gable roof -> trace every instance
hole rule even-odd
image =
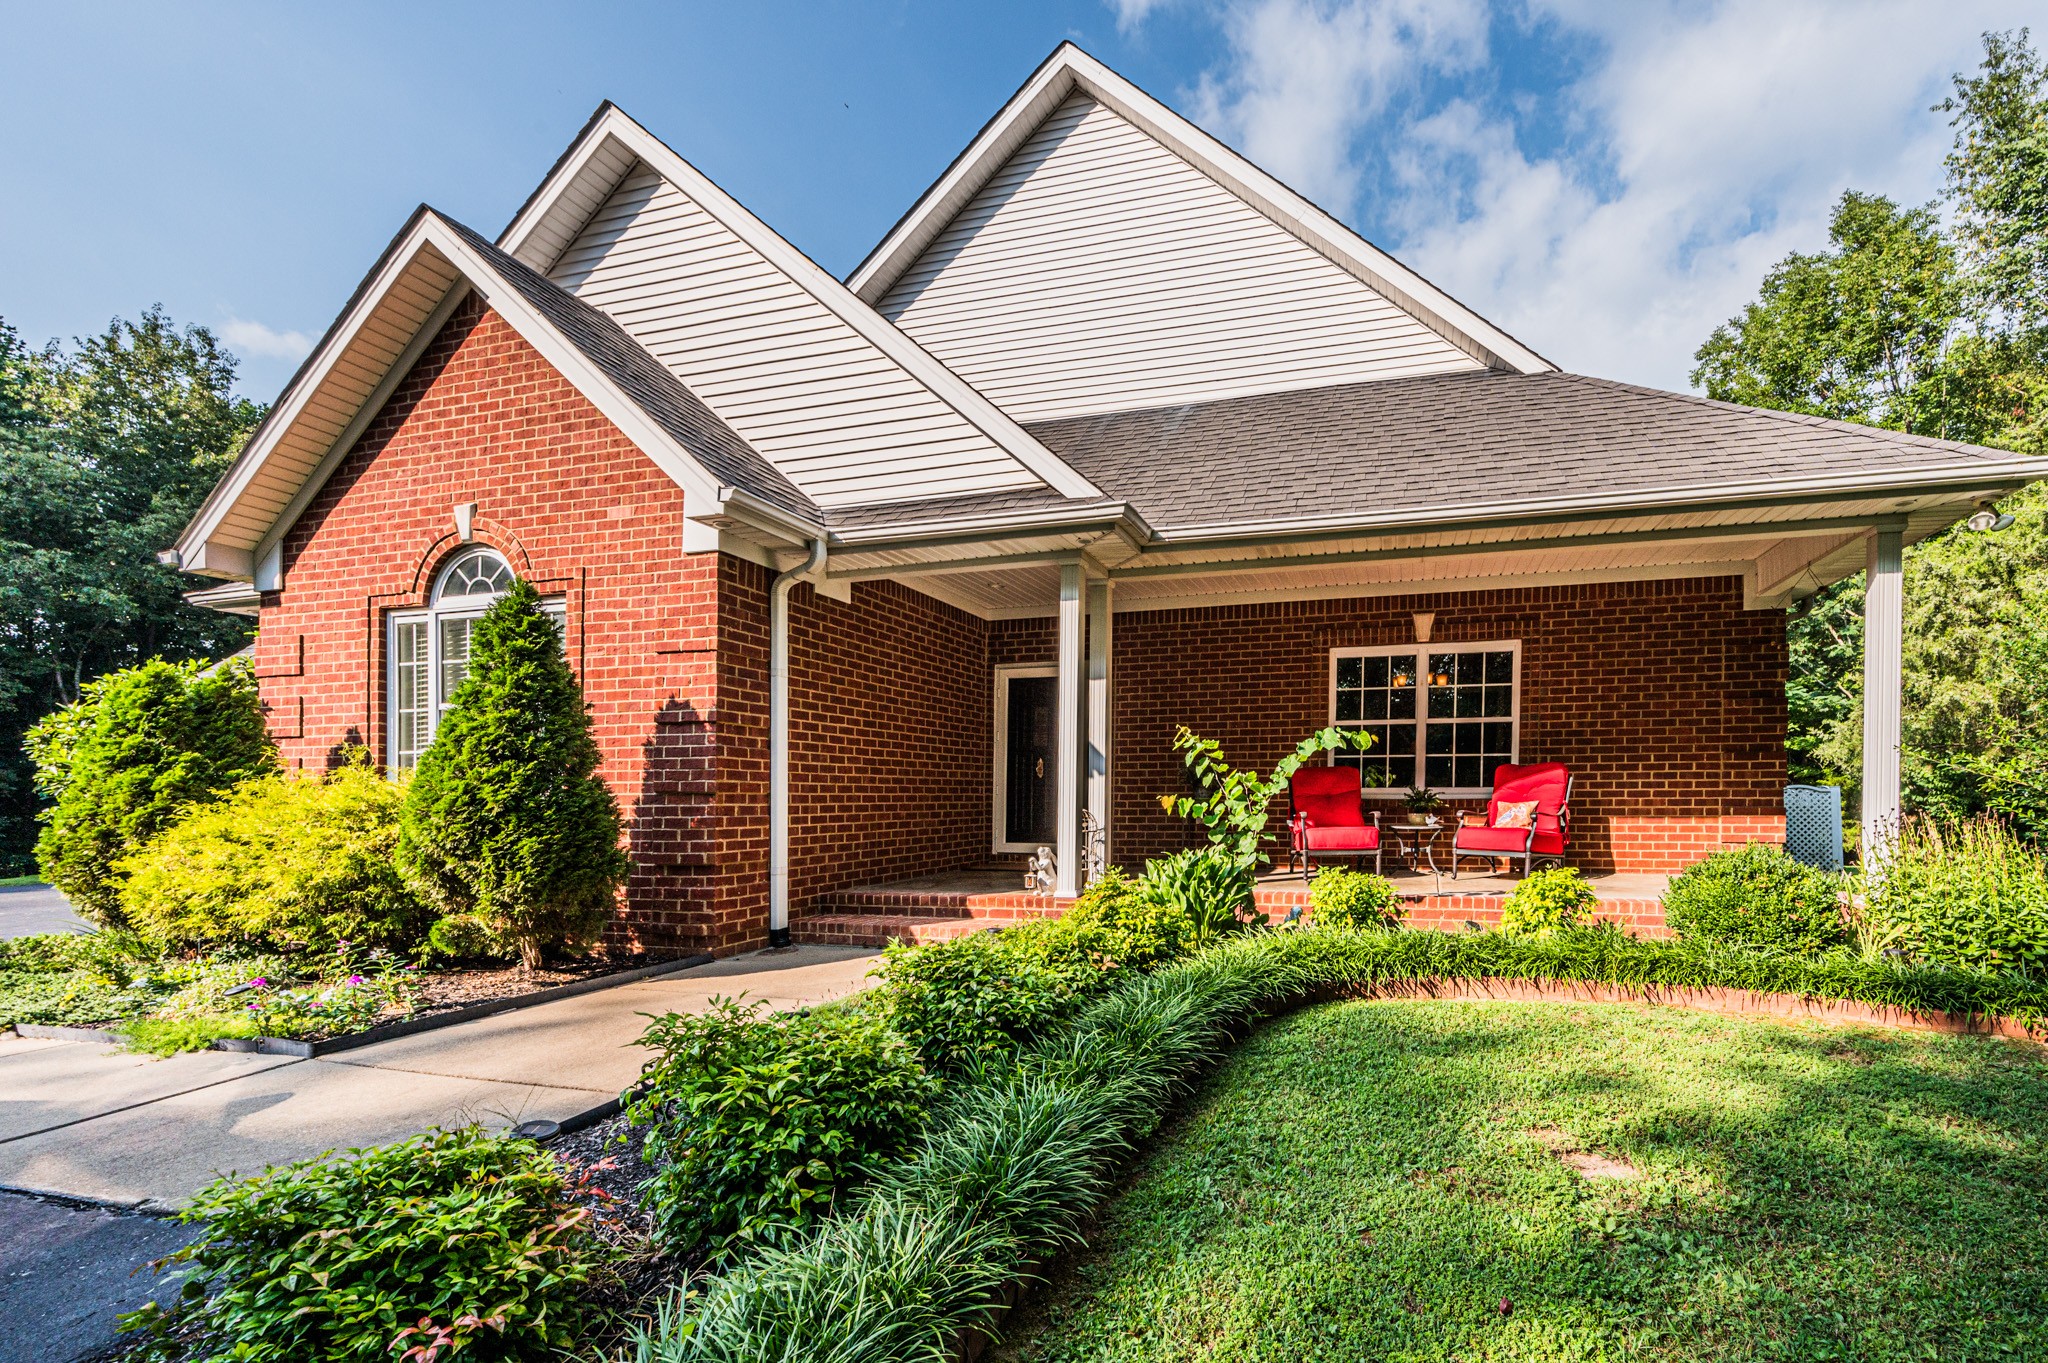
[[[817,504],[832,505],[1049,487],[1062,496],[1094,496],[1095,490],[983,395],[941,364],[622,111],[608,103],[600,108],[499,239],[504,250],[609,315]]]
[[[706,511],[740,498],[801,533],[819,522],[815,505],[602,313],[574,298],[469,229],[422,204],[392,240],[193,518],[172,551],[186,570],[214,576],[250,577],[258,558],[281,539],[463,297],[474,291]]]
[[[1562,372],[1523,374],[1473,372],[1339,386],[1034,424],[1033,432],[1155,527],[1164,541],[1210,535],[1303,534],[1326,530],[1419,528],[1446,523],[1612,513],[1655,516],[1660,510],[1860,495],[2002,490],[2048,474],[2048,464],[2038,458],[1817,417],[1748,407]]]
[[[849,287],[861,298],[879,307],[1048,122],[1079,97],[1134,129],[1217,186],[1483,366],[1519,372],[1545,372],[1556,366],[1365,240],[1294,191],[1070,43],[1062,43],[849,277]]]

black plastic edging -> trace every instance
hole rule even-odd
[[[502,999],[490,1000],[417,1017],[402,1019],[348,1035],[315,1041],[268,1037],[217,1039],[211,1049],[309,1059],[554,1001],[711,964],[715,958],[706,952],[579,981]],[[26,1038],[120,1042],[123,1038],[116,1032],[96,1029],[17,1023],[12,1030]]]

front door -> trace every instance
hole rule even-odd
[[[1056,677],[1049,675],[1008,675],[998,675],[1001,724],[997,738],[1003,748],[999,768],[1003,797],[999,820],[999,849],[1026,850],[1053,843],[1056,817]]]

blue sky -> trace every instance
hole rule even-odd
[[[424,200],[491,235],[502,226],[600,100],[612,98],[830,270],[844,275],[1055,44],[1068,37],[1242,150],[1539,350],[1575,370],[1683,388],[1692,351],[1786,251],[1820,245],[1829,203],[1851,185],[1920,203],[1937,193],[1948,129],[1929,107],[1977,57],[1979,33],[2039,19],[2038,0],[1632,0],[1089,0],[1075,3],[675,4],[0,3],[0,314],[31,343],[88,333],[160,301],[176,320],[213,326],[241,356],[244,391],[270,399],[412,207]]]

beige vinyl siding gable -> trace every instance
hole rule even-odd
[[[1038,475],[644,162],[633,166],[548,272],[553,281],[612,317],[732,428],[821,506],[914,499],[1043,486]]]
[[[1482,367],[1477,360],[1106,107],[1083,94],[1062,104],[890,288],[878,310],[1018,421],[1035,421]]]

